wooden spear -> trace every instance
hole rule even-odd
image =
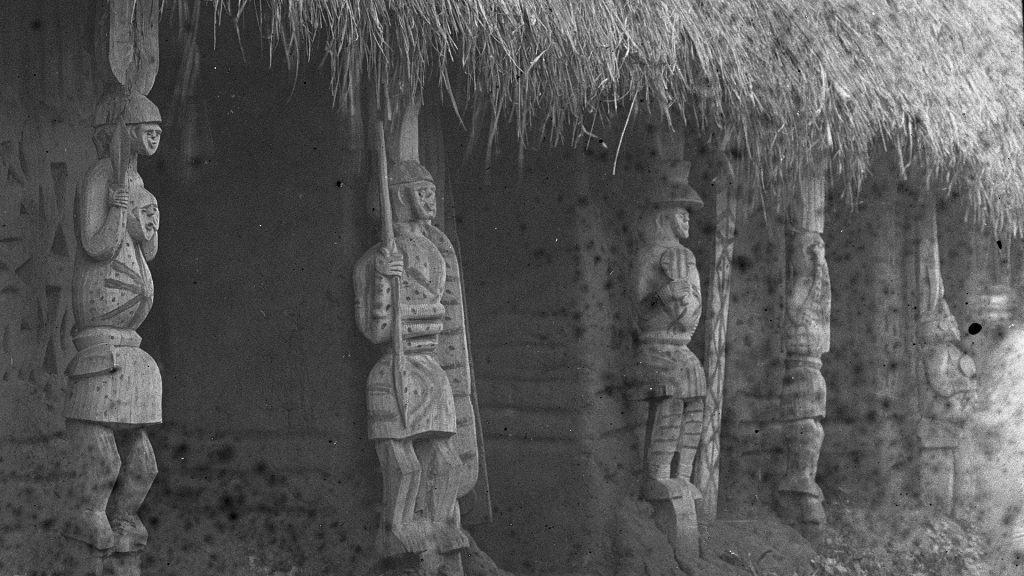
[[[391,276],[393,318],[392,329],[393,363],[393,379],[396,402],[403,427],[407,423],[408,417],[404,394],[402,367],[404,363],[402,336],[402,327],[400,311],[401,293],[401,276]],[[393,225],[391,203],[388,182],[386,147],[383,120],[378,118],[377,127],[378,153],[378,171],[381,203],[382,233],[382,242],[386,251],[390,255],[397,251]]]

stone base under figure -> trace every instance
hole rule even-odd
[[[418,555],[419,573],[432,576],[462,576],[460,551],[469,546],[469,540],[461,529],[458,504],[458,473],[461,461],[454,448],[454,435],[423,435],[414,439],[391,439],[377,440],[376,445],[384,482],[384,508],[378,543],[382,558],[397,558]]]
[[[66,422],[70,451],[74,458],[75,476],[71,493],[72,504],[62,532],[66,537],[83,543],[98,551],[122,553],[135,552],[145,547],[148,539],[147,531],[138,515],[138,510],[148,493],[157,473],[156,460],[145,428],[141,426],[115,425],[73,419]]]

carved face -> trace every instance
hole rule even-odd
[[[690,215],[688,210],[682,207],[676,207],[671,209],[671,229],[673,234],[681,240],[689,238],[689,231]]]
[[[806,232],[795,236],[791,249],[792,269],[795,274],[802,276],[812,276],[825,264],[824,241],[818,234]]]
[[[133,151],[138,154],[149,156],[155,154],[159,146],[162,133],[162,129],[159,124],[153,123],[144,123],[132,125],[133,145]]]
[[[148,191],[132,194],[130,201],[127,228],[130,235],[137,242],[151,241],[159,229],[159,211],[156,199]]]
[[[436,215],[436,188],[434,184],[428,181],[419,181],[402,186],[404,198],[411,210],[411,215],[413,220],[422,221],[431,221]]]

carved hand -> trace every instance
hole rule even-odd
[[[129,206],[129,192],[127,188],[123,187],[116,187],[111,186],[108,190],[108,204],[111,206],[123,208],[127,209]]]
[[[404,275],[404,259],[402,253],[398,251],[391,251],[386,247],[382,247],[375,259],[375,268],[378,273],[387,277],[400,277]]]

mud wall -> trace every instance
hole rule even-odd
[[[0,155],[0,551],[0,573],[25,573],[43,563],[52,551],[53,529],[57,524],[60,488],[66,476],[61,468],[64,421],[61,413],[66,382],[63,372],[75,349],[69,338],[73,323],[70,298],[75,242],[73,211],[76,183],[95,159],[90,126],[93,107],[97,97],[92,80],[91,23],[94,5],[86,2],[76,10],[66,10],[60,1],[6,3],[0,25]]]

